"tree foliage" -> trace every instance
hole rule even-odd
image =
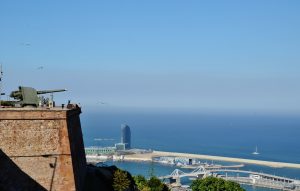
[[[113,179],[113,187],[115,191],[124,191],[129,188],[130,184],[130,181],[128,177],[127,172],[123,171],[119,169],[115,171]]]
[[[206,177],[208,178],[194,180],[191,185],[192,190],[195,191],[245,191],[244,189],[240,187],[240,185],[234,182],[225,180],[220,178],[210,177]]]
[[[148,191],[148,190],[150,191],[150,189],[147,185],[147,181],[145,177],[141,175],[136,175],[138,176],[134,176],[134,180],[139,190],[144,191]]]
[[[163,191],[164,185],[157,177],[152,176],[148,181],[148,186],[150,187],[151,191]]]
[[[148,181],[144,176],[140,175],[138,175],[134,177],[135,182],[137,186],[140,191],[167,191],[169,190],[167,186],[157,178],[158,177],[152,176]]]

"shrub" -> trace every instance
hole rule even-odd
[[[242,188],[241,188],[239,184],[234,182],[225,180],[220,178],[210,177],[206,177],[208,178],[194,180],[191,185],[192,190],[195,191],[246,191]]]
[[[128,189],[130,185],[130,181],[127,175],[127,174],[128,173],[123,171],[119,169],[115,171],[113,179],[113,187],[115,191],[124,191]]]

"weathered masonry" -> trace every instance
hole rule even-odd
[[[50,190],[83,190],[84,182],[86,171],[86,161],[82,136],[80,120],[79,116],[81,112],[80,108],[76,106],[71,109],[63,108],[0,108],[0,177],[4,177],[11,176],[15,178],[7,178],[5,185],[18,187],[13,181],[23,180],[18,184],[30,187],[33,183],[25,181],[33,181],[37,183],[41,189]],[[8,164],[12,166],[9,170],[7,165],[3,164]],[[9,172],[9,174],[2,174],[5,172]],[[24,175],[29,176],[24,179]],[[14,166],[17,168],[13,171]]]

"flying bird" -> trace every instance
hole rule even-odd
[[[45,68],[43,66],[39,66],[38,68],[37,66],[37,70],[41,70]]]
[[[108,104],[107,103],[100,100],[99,103],[102,105]]]
[[[20,43],[20,45],[25,46],[31,46],[31,44],[29,43]]]

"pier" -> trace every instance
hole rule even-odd
[[[229,162],[233,162],[245,164],[249,164],[265,166],[277,168],[299,168],[300,170],[300,164],[294,163],[279,162],[248,159],[238,158],[228,157],[216,156],[208,155],[194,154],[184,153],[168,152],[158,151],[154,151],[151,153],[124,155],[124,160],[131,161],[151,161],[155,157],[162,157],[166,156],[173,157],[181,157],[198,159],[207,160],[220,161]]]
[[[180,185],[180,180],[182,177],[197,178],[204,178],[210,176],[218,177],[223,179],[232,181],[236,182],[240,184],[244,184],[256,186],[261,187],[277,189],[288,191],[300,191],[300,181],[294,179],[263,173],[244,170],[222,169],[207,169],[200,166],[200,167],[191,172],[184,172],[176,168],[170,175],[159,177],[161,179],[169,179],[171,183],[175,183],[177,186]],[[236,176],[230,175],[229,177],[226,173],[236,174]],[[241,173],[245,176],[240,176]]]

